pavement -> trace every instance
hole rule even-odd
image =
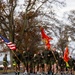
[[[0,75],[15,75],[15,73],[11,73],[3,74],[5,73],[0,73]],[[18,75],[38,75],[36,74],[31,74],[33,73],[29,74],[25,74],[21,73]]]
[[[15,73],[5,73],[7,74],[3,73],[0,73],[0,75],[15,75]],[[18,74],[21,75],[23,75],[23,73]]]
[[[25,74],[21,73],[18,75],[47,75],[45,74],[31,74],[33,73],[29,74]],[[9,73],[5,74],[1,73],[0,75],[15,75],[15,73],[11,72],[13,73]],[[75,75],[73,74],[55,74],[58,75]],[[46,74],[49,75],[53,75],[51,74]]]

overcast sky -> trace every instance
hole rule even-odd
[[[66,6],[61,9],[60,11],[62,12],[71,11],[69,10],[74,10],[75,8],[75,0],[66,0]]]
[[[59,9],[55,11],[58,11],[59,10],[60,13],[61,13],[75,9],[75,0],[64,0],[66,2],[66,6]],[[20,4],[23,4],[23,2],[24,0],[19,0],[19,2]],[[61,1],[61,0],[60,0]],[[63,1],[63,0],[62,1]]]
[[[60,20],[62,20],[62,19],[64,15],[64,11],[65,13],[71,10],[75,10],[75,0],[65,0],[66,5],[64,6],[66,7],[62,7],[58,9],[56,9],[56,12]],[[61,1],[62,0],[60,0],[60,1]]]

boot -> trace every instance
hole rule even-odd
[[[20,75],[20,72],[17,72],[17,75]]]
[[[15,72],[15,75],[17,75],[17,72]]]

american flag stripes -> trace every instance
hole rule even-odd
[[[0,34],[0,38],[2,39],[2,42],[6,42],[5,43],[8,47],[8,48],[12,50],[16,50],[16,45],[11,42],[6,38],[1,35]]]

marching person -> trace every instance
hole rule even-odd
[[[73,75],[74,69],[74,60],[70,55],[70,58],[68,62],[68,63],[70,67],[70,71]]]
[[[57,73],[58,67],[58,62],[59,56],[58,51],[57,53],[55,46],[52,51],[53,56],[51,60],[52,62],[52,70],[54,74],[55,75]]]
[[[16,66],[15,75],[19,75],[20,73],[20,60],[22,56],[21,55],[18,49],[17,48],[15,54],[14,58]]]
[[[4,69],[4,73],[7,73],[8,62],[7,58],[7,54],[6,53],[3,59],[3,63]]]
[[[64,59],[63,61],[63,56],[60,55],[58,61],[58,69],[61,74],[64,72],[64,69],[66,65]]]
[[[42,53],[44,66],[44,70],[45,74],[48,74],[48,63],[49,59],[50,55],[49,57],[49,51],[46,45],[45,48],[45,49]]]
[[[13,69],[15,72],[17,64],[14,56],[13,57]]]

